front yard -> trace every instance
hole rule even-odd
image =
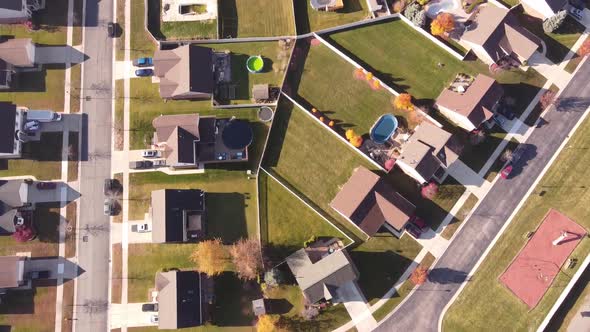
[[[220,38],[268,37],[273,36],[295,36],[295,25],[292,1],[243,0],[220,0],[219,4]]]
[[[314,10],[311,6],[308,0],[294,0],[297,34],[299,35],[339,26],[355,22],[361,21],[370,17],[366,1],[362,0],[343,0],[344,8],[339,10],[330,12]]]
[[[0,177],[13,176],[22,176],[29,175],[34,176],[40,180],[53,180],[61,178],[62,137],[63,133],[59,132],[50,132],[46,133],[42,133],[40,141],[29,142],[23,145],[22,158],[20,159],[0,160],[0,173]]]
[[[590,192],[586,189],[590,184],[586,178],[578,175],[584,173],[590,160],[590,155],[582,152],[590,143],[590,122],[585,121],[568,143],[568,148],[562,151],[553,165],[539,183],[523,207],[492,249],[471,280],[446,314],[444,324],[444,331],[463,331],[484,330],[492,326],[498,330],[528,330],[539,325],[566,285],[579,266],[571,270],[564,266],[537,306],[531,310],[500,283],[497,279],[521,249],[526,241],[525,234],[536,229],[549,208],[557,209],[585,228],[590,227],[590,221],[587,217],[590,212]],[[585,258],[590,250],[590,241],[584,238],[570,256],[581,261]],[[544,191],[543,195],[537,194]]]
[[[33,14],[32,22],[39,25],[39,30],[30,31],[24,24],[10,24],[0,25],[0,35],[5,36],[13,36],[16,38],[32,38],[33,42],[43,45],[66,45],[66,40],[67,22],[68,0],[55,0],[48,4],[44,9]]]

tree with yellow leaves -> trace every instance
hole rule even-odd
[[[395,98],[393,102],[393,106],[398,109],[407,110],[413,110],[412,98],[410,94],[406,93],[401,93]]]
[[[347,131],[346,129],[345,136],[347,140],[350,140],[355,136],[356,136],[356,134],[353,129],[348,129]]]
[[[354,147],[359,148],[362,146],[363,140],[361,136],[356,135],[349,139],[350,142]]]
[[[190,257],[191,261],[196,265],[198,271],[202,272],[210,276],[215,276],[220,274],[225,271],[228,260],[228,253],[225,247],[222,243],[220,239],[216,239],[199,242]]]
[[[262,315],[258,317],[257,327],[257,332],[288,332],[288,330],[280,324],[280,316],[274,315]]]
[[[448,13],[441,13],[432,21],[431,26],[431,33],[436,36],[442,36],[447,33],[451,32],[455,27],[455,21],[452,15]]]

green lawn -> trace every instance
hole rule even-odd
[[[565,268],[557,276],[538,305],[532,311],[500,283],[498,278],[526,243],[525,234],[536,229],[549,209],[555,208],[586,228],[590,228],[590,221],[587,217],[590,212],[590,192],[586,189],[590,184],[587,178],[578,176],[585,172],[590,159],[590,154],[582,153],[590,143],[590,121],[585,121],[577,131],[568,144],[568,148],[563,150],[555,162],[537,186],[534,192],[546,191],[543,196],[535,195],[531,196],[492,249],[469,283],[445,316],[444,331],[463,331],[484,330],[492,326],[495,330],[526,331],[536,328],[544,318],[579,265],[574,269]],[[582,261],[590,250],[590,239],[583,239],[570,256]]]
[[[293,0],[295,7],[297,34],[299,35],[339,26],[363,20],[369,17],[366,1],[360,0],[343,0],[344,8],[340,10],[331,12],[321,11],[317,11],[312,8],[308,0]]]
[[[66,43],[68,0],[56,0],[51,2],[51,5],[47,5],[44,10],[38,11],[34,16],[33,22],[39,24],[40,30],[30,31],[22,24],[12,24],[0,25],[0,35],[8,35],[17,38],[32,38],[33,42],[42,45],[65,45]]]
[[[331,225],[299,200],[275,180],[262,171],[259,175],[261,228],[262,238],[273,257],[280,261],[295,251],[303,247],[303,243],[312,236],[321,237],[336,237],[341,239],[345,245],[351,243],[340,230]]]
[[[49,257],[58,255],[58,240],[60,213],[59,208],[51,207],[44,205],[40,205],[34,210],[33,223],[37,232],[37,238],[31,241],[25,242],[18,242],[14,240],[12,236],[0,236],[0,255],[5,256],[13,255],[19,252],[30,252],[32,257]]]
[[[208,234],[213,237],[221,237],[224,242],[232,242],[242,237],[256,237],[258,232],[257,228],[256,195],[256,180],[248,180],[245,171],[232,171],[217,169],[210,169],[203,174],[187,175],[167,175],[160,172],[138,173],[130,174],[129,219],[134,220],[143,219],[144,214],[148,211],[152,191],[160,189],[203,189],[206,193],[206,201]]]
[[[451,221],[444,229],[441,235],[444,239],[450,240],[453,235],[470,212],[478,201],[478,197],[471,193],[464,204]]]
[[[319,45],[311,46],[303,68],[303,72],[297,90],[297,98],[310,109],[315,108],[324,113],[329,119],[334,120],[339,128],[345,129],[352,128],[360,135],[367,134],[371,127],[380,116],[387,113],[392,113],[404,117],[405,113],[394,111],[391,101],[394,97],[389,91],[382,89],[374,91],[364,79],[357,79],[353,77],[355,68],[334,52],[324,45]],[[299,79],[295,73],[288,78],[294,87]],[[411,127],[415,126],[412,122]]]
[[[50,332],[55,330],[56,287],[36,287],[31,290],[25,290],[14,292],[9,292],[3,296],[2,304],[0,304],[0,324],[6,331],[21,332]]]
[[[152,57],[157,47],[154,41],[150,37],[144,26],[144,0],[131,0],[131,31],[125,35],[130,37],[131,55],[131,59],[146,56]]]
[[[416,104],[430,106],[443,89],[453,80],[456,74],[462,72],[472,74],[482,73],[492,77],[487,66],[482,62],[474,59],[463,61],[457,59],[399,19],[382,23],[378,23],[348,31],[332,34],[328,37],[343,49],[348,51],[352,56],[358,58],[359,62],[367,64],[366,68],[370,70],[387,84],[399,92],[409,92],[416,100]],[[493,76],[497,80],[504,85],[506,95],[516,98],[515,112],[519,114],[523,111],[546,81],[542,76],[535,71],[530,69],[526,72],[518,70],[506,71]]]
[[[295,26],[292,1],[260,0],[221,0],[219,3],[219,17],[221,33],[221,38],[265,37],[270,36],[295,36]]]
[[[568,15],[562,26],[556,31],[552,33],[545,33],[542,26],[542,19],[522,13],[518,17],[522,26],[541,38],[545,43],[547,47],[546,55],[548,59],[557,64],[563,61],[566,55],[585,30],[584,26]]]
[[[0,92],[0,101],[10,101],[20,106],[24,106],[33,109],[49,109],[58,112],[63,112],[64,102],[64,92],[65,70],[63,67],[57,67],[45,66],[44,69],[38,72],[24,72],[17,74],[18,78],[18,83],[14,90],[10,92]]]
[[[36,177],[40,180],[53,180],[61,178],[62,137],[63,133],[59,132],[42,133],[40,141],[29,142],[23,145],[22,159],[15,159],[5,160],[7,167],[0,167],[0,177],[9,176],[14,176],[31,175]]]

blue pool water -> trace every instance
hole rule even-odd
[[[398,122],[396,118],[391,114],[385,114],[379,118],[373,126],[370,131],[370,136],[373,141],[379,144],[382,144],[389,140],[394,133],[398,126]]]

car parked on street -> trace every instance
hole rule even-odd
[[[161,151],[155,150],[146,150],[142,152],[142,157],[147,158],[157,158],[161,157]]]
[[[118,187],[118,181],[114,179],[105,179],[103,189],[103,194],[107,196],[113,193]]]
[[[42,190],[47,190],[56,189],[57,187],[57,183],[55,182],[37,182],[36,187],[37,189]]]
[[[148,57],[142,57],[144,58],[140,58],[133,60],[133,65],[137,67],[149,67],[153,66],[153,62],[152,58]]]
[[[154,71],[150,68],[146,68],[148,69],[139,69],[135,71],[135,75],[139,77],[148,77],[153,76]]]
[[[116,27],[114,23],[113,22],[109,22],[107,25],[107,29],[108,35],[110,38],[114,38],[116,35]]]
[[[142,224],[135,224],[131,226],[132,233],[133,232],[142,233],[146,233],[151,232],[151,225],[146,223]]]
[[[142,305],[142,312],[158,312],[158,303],[146,303]]]
[[[104,206],[103,209],[104,215],[108,216],[112,216],[116,215],[115,202],[114,200],[106,198],[104,202]]]
[[[513,166],[509,164],[505,167],[504,168],[501,172],[501,176],[503,179],[507,179],[512,171],[513,170]]]

